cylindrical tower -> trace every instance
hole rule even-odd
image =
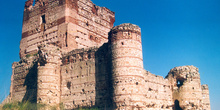
[[[126,110],[124,109],[130,110],[139,108],[143,108],[144,99],[143,90],[143,81],[144,83],[143,68],[142,48],[141,39],[141,32],[139,27],[135,25],[131,24],[121,24],[121,25],[114,27],[109,34],[109,41],[111,53],[112,61],[112,72],[113,94],[113,100],[115,104],[115,109]]]
[[[37,103],[39,103],[46,104],[50,106],[54,106],[59,105],[60,101],[60,69],[61,59],[60,61],[61,54],[60,50],[56,47],[51,45],[47,45],[45,46],[43,45],[39,47],[39,54],[40,58],[39,59],[38,74],[37,85],[38,89],[37,94]]]

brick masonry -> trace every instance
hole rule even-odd
[[[40,103],[55,106],[63,103],[65,109],[87,108],[96,107],[100,109],[115,110],[188,110],[210,110],[209,92],[208,85],[200,85],[200,77],[198,68],[191,66],[182,66],[171,69],[166,78],[155,75],[143,69],[143,62],[141,36],[141,29],[136,25],[128,23],[113,27],[115,19],[114,12],[104,7],[97,6],[89,0],[35,0],[35,5],[33,5],[33,0],[28,0],[25,4],[22,34],[22,38],[20,44],[20,53],[21,61],[13,63],[13,69],[11,81],[11,87],[10,94],[7,101],[29,101],[35,103]]]

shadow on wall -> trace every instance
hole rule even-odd
[[[95,88],[95,102],[91,102],[93,106],[88,107],[90,106],[89,105],[85,106],[85,105],[81,107],[78,107],[78,109],[81,108],[86,109],[90,109],[107,110],[113,110],[113,106],[111,105],[114,105],[112,100],[113,94],[113,87],[111,81],[111,57],[108,53],[108,45],[107,43],[103,45],[95,52]]]
[[[96,51],[95,56],[95,75],[96,85],[95,84],[96,93],[95,104],[99,109],[112,110],[113,108],[112,104],[113,105],[114,105],[112,100],[113,94],[113,88],[111,78],[112,80],[111,71],[111,55],[109,54],[110,52],[108,50],[108,45],[109,44],[105,43]]]
[[[34,62],[33,66],[30,68],[28,73],[25,78],[25,81],[23,86],[26,86],[26,91],[25,95],[22,100],[22,102],[24,102],[28,101],[32,103],[37,103],[37,66],[38,68],[37,62]]]

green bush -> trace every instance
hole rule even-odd
[[[2,110],[37,110],[37,108],[40,108],[45,106],[46,105],[33,103],[27,102],[21,102],[23,103],[19,102],[13,102],[15,103],[10,103],[3,105]]]
[[[32,55],[28,54],[27,53],[26,58],[28,58]]]
[[[34,56],[37,56],[38,54],[39,53],[35,53]]]

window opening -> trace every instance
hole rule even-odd
[[[67,82],[67,87],[69,90],[71,86],[71,82]]]
[[[88,20],[86,23],[86,26],[89,26]]]
[[[182,86],[184,81],[182,80],[177,80],[177,86],[178,88]]]
[[[121,42],[122,45],[124,45],[124,42]]]
[[[41,26],[41,30],[44,31],[45,31],[45,26],[46,22],[45,15],[42,15],[41,18],[41,23],[42,21]]]
[[[44,23],[46,23],[45,16],[46,15],[42,15],[41,17],[42,19],[42,23],[46,24]]]
[[[68,42],[67,39],[68,41],[67,36],[68,38],[67,34],[68,35],[66,31],[65,35],[65,39],[66,47],[68,47]]]

